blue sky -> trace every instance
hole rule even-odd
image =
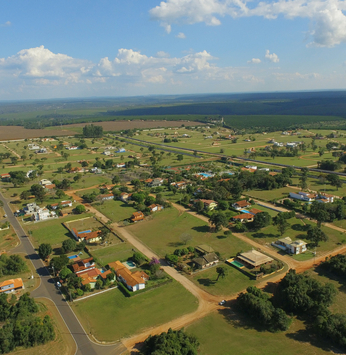
[[[346,54],[345,50],[346,34],[346,0],[285,0],[271,1],[227,0],[129,0],[125,1],[103,0],[96,1],[82,0],[52,2],[35,0],[28,2],[13,0],[4,0],[0,17],[0,100],[95,96],[125,96],[155,94],[168,94],[302,90],[345,89],[346,69]]]

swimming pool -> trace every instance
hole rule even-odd
[[[78,257],[78,255],[76,254],[74,255],[68,256],[69,259],[73,259]]]
[[[241,263],[235,260],[234,260],[230,263],[239,268],[244,268],[244,265]]]
[[[123,263],[129,267],[127,268],[135,268],[136,266],[136,264],[134,262],[130,261],[126,261]]]
[[[200,173],[196,174],[199,175],[206,177],[211,177],[214,175],[207,173]]]
[[[246,213],[250,213],[248,210],[244,209],[239,211],[242,211],[240,212]]]

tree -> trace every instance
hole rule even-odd
[[[197,355],[197,351],[199,346],[199,342],[195,336],[186,334],[183,329],[179,330],[173,330],[170,328],[166,334],[166,332],[156,335],[152,336],[150,335],[144,342],[144,346],[141,352],[144,355],[156,354],[157,355],[169,354],[180,355]]]
[[[31,186],[30,190],[31,194],[35,196],[37,201],[43,202],[45,195],[45,190],[42,185],[36,184],[35,184]]]
[[[43,243],[39,245],[39,249],[38,250],[40,257],[44,260],[46,260],[52,252],[52,249],[51,244],[47,243]]]
[[[218,274],[216,282],[217,280],[218,282],[220,275],[223,279],[227,274],[227,271],[225,267],[224,266],[220,266],[216,268],[217,275]]]
[[[145,256],[139,252],[135,252],[131,258],[135,264],[140,265],[145,261]]]
[[[77,205],[74,210],[76,214],[81,214],[87,211],[86,210],[86,209],[84,205]]]
[[[227,227],[228,223],[228,219],[226,215],[222,212],[214,212],[210,218],[209,221],[215,227],[216,231],[217,231],[221,230],[222,226],[225,227]]]
[[[326,178],[332,186],[335,186],[337,190],[342,186],[342,183],[338,175],[332,174],[328,174],[326,177]]]
[[[65,254],[63,254],[58,257],[51,258],[50,265],[53,266],[55,271],[58,272],[63,268],[63,267],[68,265],[70,260]]]
[[[101,237],[102,241],[103,242],[107,241],[109,238],[110,232],[108,228],[104,226],[100,229],[101,233],[100,232],[99,237]]]
[[[278,230],[281,235],[283,235],[290,225],[287,221],[288,218],[290,218],[294,217],[294,213],[293,211],[293,216],[289,213],[284,212],[280,212],[278,215],[273,218],[273,224],[276,225]]]
[[[118,175],[114,175],[116,176],[113,176],[112,180],[112,184],[116,184],[120,183],[120,177]]]
[[[186,245],[188,245],[186,244],[194,238],[190,235],[192,234],[186,233],[184,233],[180,236],[180,240]]]
[[[68,267],[64,266],[61,270],[59,274],[59,277],[64,280],[68,277],[68,275],[72,274],[72,272]]]
[[[65,195],[64,191],[60,189],[57,189],[55,193],[56,197],[59,199],[63,198]]]
[[[320,241],[324,241],[324,242],[328,241],[328,237],[319,227],[315,226],[314,227],[310,227],[307,233],[307,235],[306,239],[307,239],[312,242],[311,243],[312,245],[317,247],[318,246]]]
[[[184,157],[183,156],[182,154],[178,154],[177,156],[177,160],[180,161],[182,161]]]
[[[101,126],[95,126],[92,124],[91,124],[83,127],[83,135],[84,137],[95,138],[101,138],[103,135],[103,127]]]
[[[76,241],[73,239],[67,239],[63,241],[62,246],[62,252],[64,253],[68,253],[72,251],[76,248]]]
[[[268,212],[260,212],[262,213],[257,213],[254,217],[254,219],[252,223],[252,227],[256,230],[258,230],[267,226],[271,223],[271,217]]]

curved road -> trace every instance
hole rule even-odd
[[[76,355],[96,355],[100,354],[104,355],[119,354],[123,353],[127,349],[120,343],[116,345],[108,346],[99,345],[95,343],[91,342],[77,318],[71,309],[68,303],[63,297],[59,290],[55,286],[54,282],[47,269],[39,257],[25,232],[8,205],[9,201],[0,192],[0,200],[4,203],[3,207],[9,221],[13,227],[21,243],[16,249],[16,252],[22,252],[26,253],[36,270],[37,274],[40,278],[41,282],[39,287],[30,294],[34,297],[45,297],[51,299],[55,304],[57,308],[75,341],[77,346]]]

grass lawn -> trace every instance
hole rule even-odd
[[[268,213],[271,217],[274,217],[279,213],[275,211],[263,206],[261,206],[257,204],[255,205],[254,205],[250,208],[255,208]]]
[[[100,248],[91,252],[94,257],[96,257],[103,266],[107,265],[110,262],[118,260],[120,261],[124,261],[128,259],[129,257],[133,255],[133,249],[132,245],[125,242],[124,243],[120,243],[116,245],[111,246],[102,248]]]
[[[243,195],[247,195],[251,197],[261,199],[265,201],[269,201],[275,199],[288,197],[289,192],[296,192],[297,190],[289,188],[290,187],[284,187],[282,188],[270,190],[251,190],[243,193],[245,194]]]
[[[161,256],[162,258],[168,253],[173,253],[176,248],[186,247],[180,239],[182,234],[187,233],[191,235],[192,239],[186,245],[195,246],[202,244],[206,244],[210,246],[216,251],[220,252],[222,258],[227,258],[241,250],[247,250],[252,248],[245,243],[240,241],[236,238],[231,236],[224,236],[223,232],[215,233],[210,233],[208,224],[187,213],[182,213],[173,207],[160,212],[154,214],[152,220],[140,222],[126,228]]]
[[[31,223],[24,226],[26,232],[31,231],[32,233],[32,238],[34,242],[35,247],[37,247],[42,243],[50,243],[53,247],[61,244],[65,240],[69,238],[73,238],[69,231],[61,223],[87,217],[92,215],[90,214],[84,214],[82,215],[66,216],[66,217],[55,219],[48,221],[36,223]]]
[[[195,335],[198,339],[200,343],[199,355],[231,355],[235,354],[244,355],[317,355],[330,354],[331,352],[325,343],[307,334],[303,321],[295,320],[287,332],[273,333],[266,331],[260,331],[256,329],[247,322],[242,320],[235,314],[228,310],[224,310],[219,313],[214,313],[193,323],[186,328],[187,333]]]
[[[3,252],[5,251],[6,252],[10,250],[16,246],[19,242],[18,238],[12,226],[10,226],[10,228],[6,230],[0,231],[0,251]]]
[[[74,303],[73,308],[87,333],[90,333],[101,341],[114,341],[140,332],[147,328],[165,323],[182,315],[196,310],[198,305],[197,300],[177,282],[173,282],[130,298],[124,296],[118,288],[91,298]]]
[[[98,205],[93,205],[95,208],[105,215],[106,215],[106,217],[114,222],[119,222],[124,220],[125,219],[129,219],[133,213],[137,211],[132,205],[133,204],[127,204],[119,200],[108,200],[110,201],[106,201],[102,204]]]

